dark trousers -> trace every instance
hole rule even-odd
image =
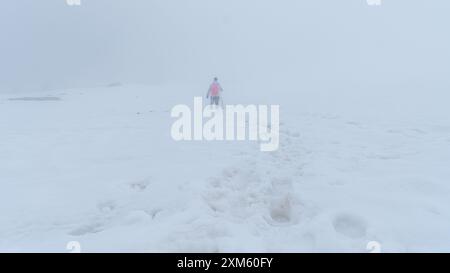
[[[211,96],[211,105],[219,105],[219,103],[220,97],[218,96]]]

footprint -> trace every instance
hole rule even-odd
[[[281,223],[289,223],[291,220],[291,216],[292,208],[290,199],[288,197],[284,197],[286,198],[272,200],[270,208],[270,215],[272,219],[276,222]]]
[[[100,211],[105,212],[110,212],[114,210],[117,206],[116,202],[113,200],[106,200],[108,201],[104,201],[97,204],[97,207]]]
[[[273,190],[275,190],[277,192],[288,192],[292,190],[292,185],[293,183],[291,178],[287,177],[276,177],[271,179],[271,183]]]
[[[354,126],[360,129],[363,129],[364,127],[364,126],[357,122],[351,121],[346,122],[347,125]]]
[[[93,223],[81,226],[77,228],[70,232],[69,231],[69,235],[76,236],[82,236],[87,234],[96,233],[103,231],[103,226],[100,222],[97,222]]]
[[[149,219],[153,219],[153,215],[150,215],[147,211],[141,210],[134,210],[136,211],[131,211],[127,213],[127,214],[122,220],[122,224],[127,225],[133,225],[142,223],[146,223]]]
[[[137,191],[145,191],[147,188],[151,183],[150,179],[142,179],[144,180],[134,181],[130,183],[129,184],[130,188]]]
[[[234,178],[239,172],[239,170],[237,168],[231,167],[230,168],[224,169],[222,173],[225,179],[229,180],[230,179]]]
[[[357,216],[348,214],[343,214],[338,216],[334,219],[333,224],[335,231],[348,237],[353,238],[360,238],[365,236],[366,234],[367,229],[367,225],[363,219]]]
[[[410,130],[418,134],[425,135],[423,134],[427,134],[427,132],[423,130],[415,128],[411,128]]]
[[[150,216],[151,216],[152,219],[154,219],[164,210],[161,208],[157,208],[150,210],[146,210],[145,212]]]
[[[338,180],[334,180],[336,181],[332,181],[328,183],[332,186],[338,186],[336,187],[341,186],[347,185],[346,184],[346,182],[344,181]]]
[[[316,243],[317,241],[316,236],[311,232],[306,232],[301,236],[302,244],[306,250],[310,249],[314,249],[316,247]]]
[[[329,114],[329,113],[327,114],[318,114],[319,117],[323,119],[332,120],[337,119],[340,117],[334,114]]]

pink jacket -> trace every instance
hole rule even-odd
[[[209,90],[208,91],[207,96],[210,96],[215,97],[220,95],[220,92],[224,91],[218,82],[213,82],[210,86]]]

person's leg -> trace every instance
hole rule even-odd
[[[214,98],[212,95],[210,98],[210,105],[213,105],[214,103]]]
[[[219,103],[219,96],[216,96],[215,99],[215,105],[217,105],[218,107]]]

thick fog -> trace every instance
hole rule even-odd
[[[450,5],[449,0],[384,0],[380,7],[371,7],[363,0],[112,0],[81,0],[81,6],[68,6],[65,0],[2,0],[0,11],[0,90],[48,89],[92,86],[114,82],[130,82],[156,84],[206,81],[216,75],[230,82],[265,83],[272,85],[288,81],[313,82],[413,83],[444,87],[449,85],[448,74],[450,70],[450,37],[448,33]]]

